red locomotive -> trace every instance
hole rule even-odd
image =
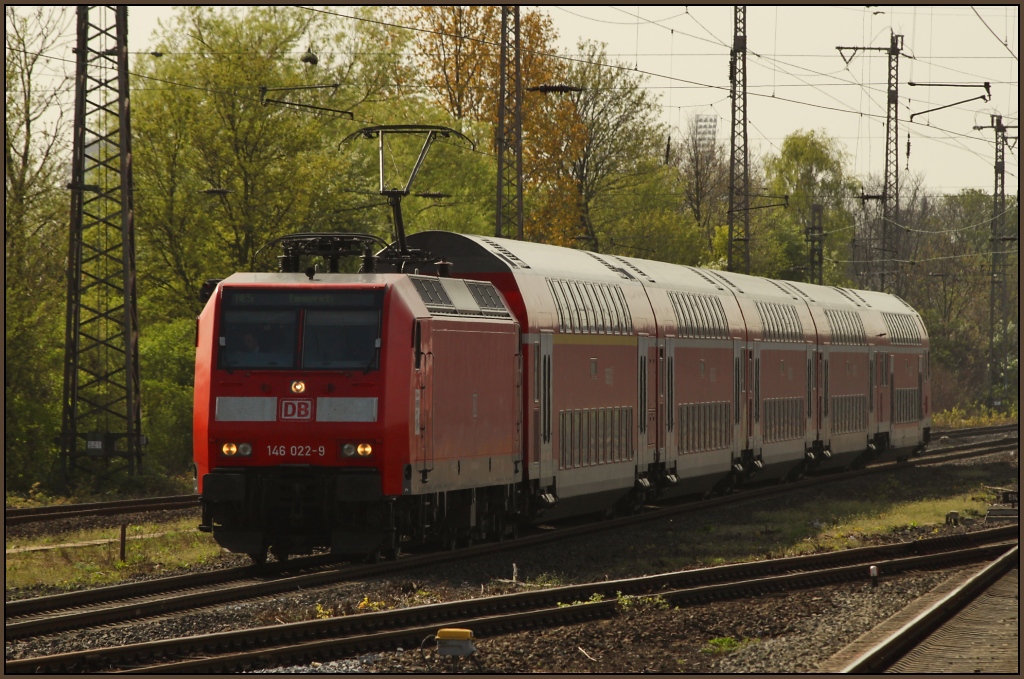
[[[342,552],[396,551],[403,541],[481,539],[510,532],[519,522],[613,509],[658,494],[706,492],[753,479],[798,475],[809,468],[858,464],[878,456],[908,456],[928,443],[930,419],[927,335],[919,315],[896,296],[766,279],[516,241],[428,231],[407,238],[408,246],[452,262],[453,276],[405,273],[238,273],[220,282],[199,319],[195,389],[195,459],[203,506],[203,524],[225,548],[262,558],[268,547],[279,556],[323,547]]]
[[[264,560],[268,549],[280,558],[321,548],[343,553],[396,555],[403,542],[439,541],[445,545],[512,534],[523,522],[640,506],[648,497],[720,491],[750,480],[795,477],[810,469],[857,465],[876,458],[910,456],[928,444],[930,426],[928,337],[920,316],[900,298],[888,294],[773,280],[526,242],[442,232],[403,233],[398,195],[392,202],[399,241],[371,255],[368,237],[350,234],[301,234],[285,240],[280,273],[238,273],[216,284],[198,322],[194,425],[194,456],[205,529],[225,548]],[[360,274],[336,273],[339,256],[365,253]],[[299,272],[303,255],[319,255],[330,263],[331,273]]]

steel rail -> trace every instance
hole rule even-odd
[[[913,570],[942,567],[989,558],[1006,550],[1006,543],[949,550],[948,539],[944,552],[900,556],[897,552],[885,558],[877,548],[862,548],[855,563],[842,563],[841,553],[831,553],[586,584],[348,616],[83,651],[5,662],[5,672],[55,672],[92,671],[134,665],[128,672],[167,672],[234,671],[258,664],[303,660],[322,654],[336,655],[412,646],[441,626],[470,627],[479,638],[526,627],[553,626],[613,615],[624,597],[658,596],[675,605],[692,605],[747,596],[870,579],[869,564],[877,566],[882,576],[893,576]],[[197,653],[207,656],[183,661],[172,656]],[[160,665],[137,666],[163,657],[171,661]],[[919,543],[903,543],[900,547],[913,549]]]
[[[183,495],[62,505],[50,505],[38,507],[22,508],[5,507],[5,525],[18,525],[30,522],[47,521],[73,517],[96,515],[112,515],[137,511],[150,511],[191,507],[199,505],[199,496],[192,494]],[[950,438],[960,438],[996,434],[1012,431],[1018,428],[1017,424],[958,429],[936,430],[932,431],[933,438],[943,436]]]
[[[12,639],[161,614],[326,585],[367,577],[383,575],[526,547],[636,524],[684,513],[695,512],[828,482],[920,464],[997,452],[1016,442],[1003,442],[993,446],[976,444],[970,450],[914,459],[905,463],[891,462],[850,472],[806,479],[781,486],[773,485],[703,501],[672,505],[640,514],[525,536],[513,541],[484,543],[456,552],[436,552],[406,557],[398,561],[336,568],[324,571],[267,580],[253,578],[278,576],[310,562],[277,564],[263,572],[255,567],[181,576],[11,602],[6,606],[5,638]],[[152,596],[212,584],[226,584],[224,588],[140,601],[127,599],[143,596]],[[118,603],[114,605],[21,620],[11,618],[101,603]]]
[[[92,503],[64,505],[50,505],[41,507],[21,508],[5,508],[5,525],[11,526],[34,522],[48,521],[86,516],[109,515],[197,507],[199,506],[199,495],[183,495],[151,498],[122,500]]]
[[[845,674],[882,673],[905,655],[929,635],[953,617],[968,604],[973,601],[997,580],[1014,568],[1019,567],[1019,545],[1015,545],[986,567],[877,645],[871,648],[840,671]]]
[[[1014,431],[1019,428],[1019,423],[1005,425],[995,425],[982,427],[964,428],[959,428],[940,430],[933,430],[931,433],[933,440],[937,437],[944,436],[950,438],[963,438],[975,436],[989,435]]]

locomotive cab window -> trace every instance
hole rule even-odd
[[[223,369],[375,370],[379,367],[383,290],[361,290],[316,292],[276,290],[225,290],[220,333],[218,366]]]

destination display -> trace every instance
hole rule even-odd
[[[317,291],[257,290],[251,291],[225,290],[224,301],[226,306],[232,308],[270,308],[274,307],[303,308],[379,308],[383,294],[383,289],[373,290]]]

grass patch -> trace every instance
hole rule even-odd
[[[128,537],[152,533],[165,533],[159,537],[126,541],[126,561],[119,562],[119,542],[83,547],[59,547],[49,550],[7,554],[5,560],[6,589],[47,586],[63,589],[113,584],[144,574],[171,571],[218,558],[222,551],[210,535],[197,531],[195,517],[164,523],[150,523],[128,527]],[[108,539],[118,540],[120,533],[118,527],[79,531],[58,535],[49,535],[5,541],[5,548],[43,546]]]
[[[1019,417],[1018,404],[1010,404],[1007,410],[1003,411],[988,407],[982,404],[970,404],[963,408],[956,406],[951,409],[935,413],[932,415],[933,426],[940,428],[969,428],[1010,424],[1017,422]]]
[[[701,648],[701,652],[708,655],[719,656],[726,655],[757,641],[758,640],[746,638],[739,640],[732,637],[717,637],[709,640],[705,646]]]
[[[634,548],[624,553],[611,553],[594,548],[580,554],[578,572],[572,573],[573,582],[711,566],[859,547],[871,544],[924,537],[942,530],[947,512],[956,511],[965,519],[983,517],[996,496],[985,487],[1004,487],[1014,485],[1019,473],[1015,462],[1007,459],[968,465],[949,465],[905,468],[898,471],[794,491],[786,495],[749,501],[734,506],[684,516],[656,526],[635,528]]]

